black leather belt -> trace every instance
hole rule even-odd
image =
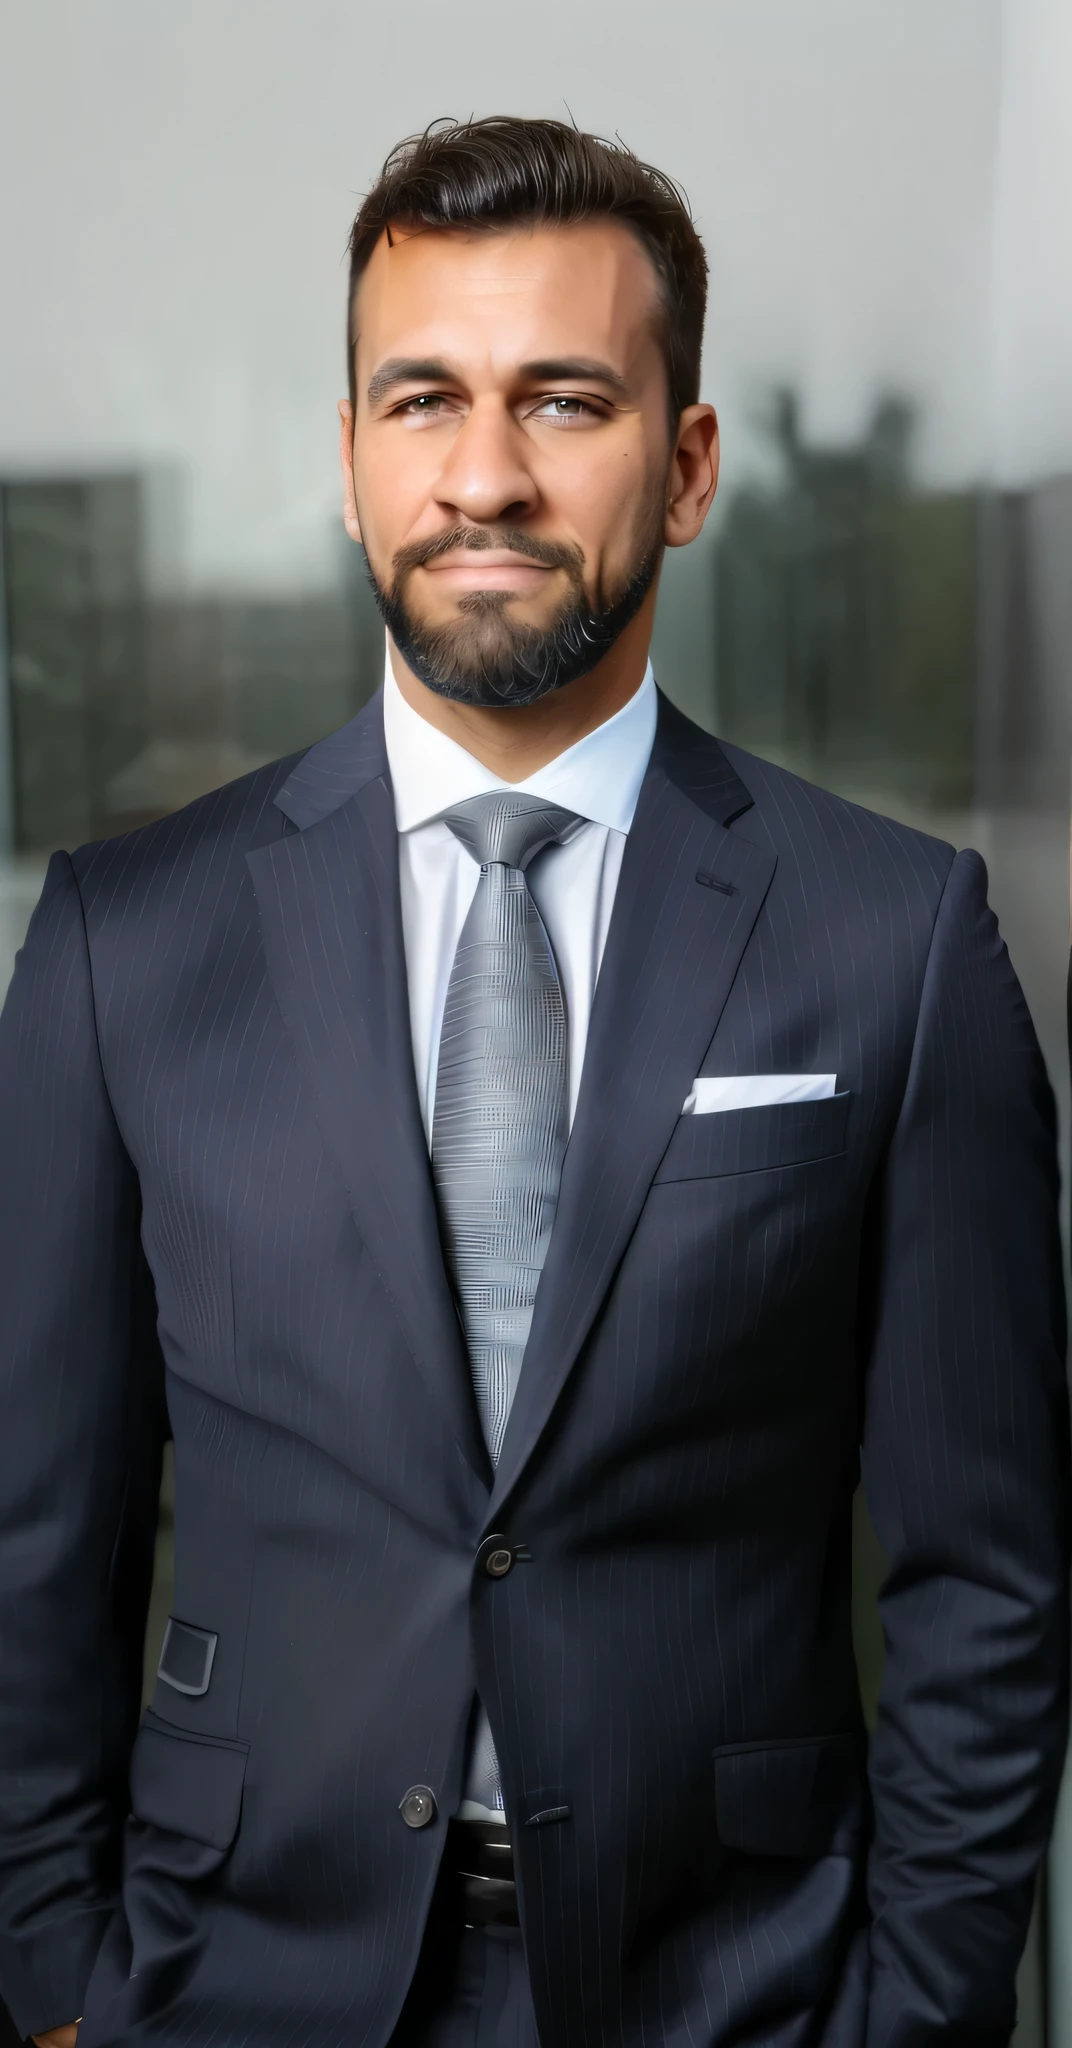
[[[512,1853],[508,1830],[504,1824],[454,1820],[449,1822],[442,1874],[454,1885],[457,1904],[466,1925],[475,1926],[501,1925],[518,1926],[519,1920]]]

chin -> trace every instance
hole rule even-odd
[[[541,617],[527,616],[522,602],[505,592],[474,592],[459,599],[450,613],[441,620],[413,618],[420,643],[443,678],[457,678],[464,687],[466,682],[489,686],[494,693],[511,693],[518,659],[536,641],[556,628],[557,612],[540,606]]]
[[[525,672],[524,663],[519,664],[516,636],[485,629],[474,630],[469,624],[440,630],[422,649],[424,657],[418,670],[422,680],[439,693],[454,699],[490,707],[523,705],[546,693],[547,686]]]

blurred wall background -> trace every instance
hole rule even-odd
[[[345,236],[358,201],[392,143],[442,113],[551,112],[624,139],[684,183],[713,267],[704,392],[720,406],[725,448],[721,498],[703,542],[667,561],[656,636],[659,679],[694,717],[824,782],[987,854],[994,898],[1033,1009],[1069,1127],[1062,993],[1068,942],[1072,471],[1072,13],[1066,0],[816,0],[552,0],[521,15],[481,0],[374,7],[369,0],[190,0],[173,10],[140,0],[41,0],[7,17],[0,80],[0,822],[0,987],[36,895],[48,850],[135,824],[343,722],[377,683],[383,644],[359,564],[337,521],[334,400],[344,389]],[[1050,2042],[1072,2048],[1072,1814],[1063,1817],[1044,1911],[1023,1972],[1022,2042],[1041,2043],[1044,1984],[1050,1984]],[[858,1639],[865,1696],[872,1698],[881,1656],[872,1595],[881,1568],[860,1506]]]

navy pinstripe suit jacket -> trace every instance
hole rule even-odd
[[[889,2048],[1005,2042],[1034,1876],[1047,1836],[1065,1735],[1068,1453],[1052,1102],[1028,1014],[986,902],[982,861],[861,811],[706,737],[666,705],[624,860],[554,1230],[500,1465],[489,1473],[444,1266],[412,1068],[392,803],[377,699],[341,734],[128,837],[54,858],[1,1024],[0,1988],[24,2030],[85,2014],[79,2048],[382,2048],[410,1982],[460,1776],[475,1686],[489,1709],[513,1831],[533,1999],[546,2048],[669,2043]],[[170,1427],[177,1463],[175,1615],[216,1642],[204,1690],[163,1683],[137,1728],[141,1646],[161,1440]],[[891,1564],[883,1602],[888,1668],[869,1778],[850,1631],[850,1511],[862,1446],[870,1509]],[[680,1118],[695,1075],[836,1071],[833,1100]],[[530,1553],[498,1582],[473,1571],[489,1531]],[[414,1830],[398,1805],[415,1782],[432,1788],[439,1817]]]

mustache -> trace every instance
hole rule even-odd
[[[394,553],[393,566],[396,578],[415,568],[422,567],[450,552],[463,549],[475,552],[502,549],[535,561],[546,568],[566,570],[575,581],[580,579],[585,556],[579,546],[542,539],[518,529],[457,526],[443,533],[402,547]]]

